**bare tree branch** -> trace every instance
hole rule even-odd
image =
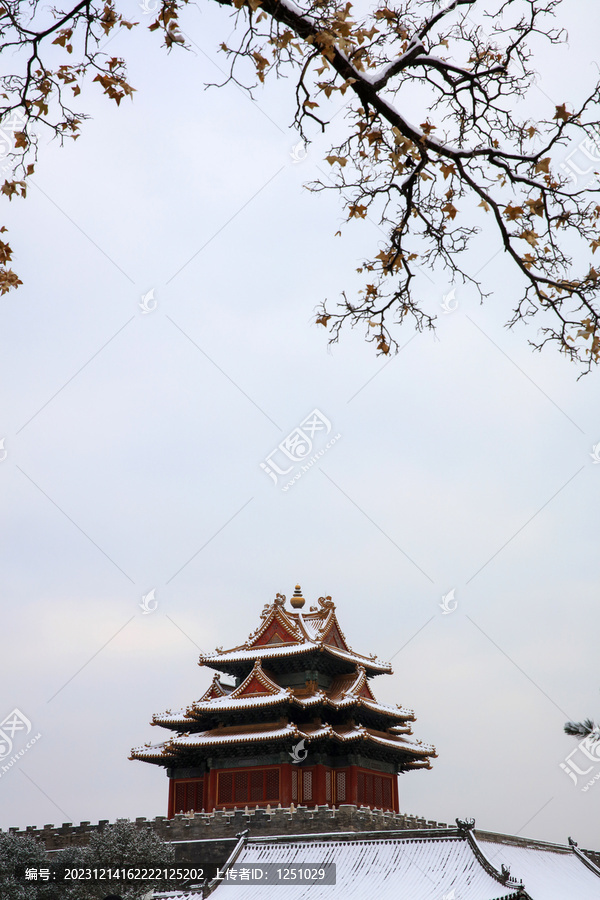
[[[581,185],[562,161],[569,146],[600,168],[599,83],[593,84],[575,109],[559,104],[551,120],[520,121],[515,112],[517,102],[526,96],[533,79],[531,40],[543,38],[552,46],[565,40],[564,30],[556,25],[562,0],[450,0],[383,0],[364,17],[355,17],[351,3],[343,0],[215,0],[232,11],[239,40],[236,47],[220,46],[230,60],[229,78],[253,91],[254,82],[293,74],[295,86],[295,125],[306,140],[309,123],[328,129],[327,100],[347,94],[346,137],[326,155],[332,175],[313,184],[311,189],[339,191],[349,220],[375,216],[388,238],[359,267],[365,284],[354,299],[345,294],[333,310],[323,303],[316,318],[337,342],[345,326],[361,326],[383,355],[397,346],[397,325],[409,318],[417,329],[434,328],[435,316],[420,299],[421,271],[430,268],[446,270],[450,280],[473,284],[483,300],[490,292],[472,271],[467,251],[480,230],[496,238],[519,282],[507,325],[534,319],[539,328],[535,348],[551,343],[586,371],[600,360],[599,275],[591,261],[600,243],[598,190]],[[0,125],[16,114],[23,119],[10,154],[16,173],[0,190],[9,197],[24,195],[37,149],[32,126],[44,124],[60,137],[76,136],[85,114],[72,110],[65,91],[78,95],[80,82],[89,72],[115,103],[134,91],[127,82],[124,61],[99,52],[100,38],[117,26],[133,27],[117,13],[112,1],[85,0],[66,12],[53,9],[49,23],[35,0],[0,0],[0,51],[24,50],[25,67],[2,78],[5,103],[0,109]],[[182,42],[177,22],[186,0],[163,0],[151,29],[162,33],[167,48]],[[0,241],[0,292],[17,285],[18,277],[5,267],[13,251]],[[78,54],[77,61],[56,65],[57,53]],[[406,112],[418,102],[423,110],[417,125]]]

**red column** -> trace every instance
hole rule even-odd
[[[217,770],[209,769],[205,776],[206,782],[206,786],[205,790],[206,794],[206,811],[209,812],[216,808],[217,794]]]
[[[167,816],[169,819],[174,817],[174,792],[175,782],[173,778],[169,778],[168,804],[168,809]]]
[[[202,804],[202,808],[208,811],[212,811],[212,806],[209,810],[208,799],[208,787],[210,772],[206,772],[203,779]]]
[[[322,805],[326,803],[325,768],[323,764],[315,764],[313,777],[314,781],[313,792],[313,801],[315,805]]]
[[[394,812],[399,813],[399,780],[397,774],[393,779],[393,804]]]

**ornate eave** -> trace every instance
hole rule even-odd
[[[391,665],[374,657],[368,658],[355,653],[344,652],[320,643],[307,641],[304,643],[269,647],[267,653],[264,646],[249,649],[239,648],[229,651],[219,651],[213,654],[207,654],[200,657],[199,664],[229,674],[235,675],[246,669],[258,659],[267,659],[272,669],[298,668],[297,662],[308,663],[307,657],[314,656],[318,665],[322,665],[326,656],[332,664],[329,668],[333,674],[341,668],[340,663],[345,665],[345,669],[348,673],[357,665],[363,665],[369,675],[392,674]],[[284,666],[285,662],[294,662],[295,666]]]
[[[233,690],[232,686],[225,685],[221,682],[219,673],[215,673],[210,686],[200,699],[202,701],[208,701],[222,697],[228,696]]]
[[[289,613],[284,607],[285,597],[278,594],[272,604],[266,604],[261,613],[261,624],[250,635],[243,647],[248,649],[259,647],[267,647],[271,645],[297,643],[303,641],[303,634],[298,627],[297,616],[295,622],[293,613]]]
[[[351,653],[351,649],[338,621],[335,611],[335,605],[330,597],[321,597],[318,602],[321,608],[313,606],[307,614],[299,612],[291,615],[296,617],[300,628],[305,636],[309,640],[323,643]]]
[[[188,708],[175,714],[167,713],[153,716],[152,724],[180,731],[189,729],[194,731],[213,726],[209,723],[221,720],[227,725],[227,720],[245,718],[248,714],[259,715],[263,718],[278,711],[294,718],[294,714],[326,715],[333,712],[346,718],[362,719],[366,717],[372,723],[387,722],[387,730],[392,729],[398,734],[411,734],[410,722],[415,720],[414,711],[397,706],[393,707],[377,702],[368,683],[365,668],[359,665],[351,675],[338,676],[327,691],[314,689],[308,685],[302,688],[281,687],[263,669],[261,660],[257,660],[253,668],[246,678],[238,687],[216,697],[197,701]],[[211,693],[212,687],[203,697]]]
[[[254,697],[265,698],[271,696],[285,695],[289,693],[289,688],[283,688],[270,677],[265,671],[262,666],[262,659],[258,658],[256,661],[252,670],[243,682],[228,695],[228,700],[233,701],[249,697]]]
[[[180,785],[170,796],[170,810],[183,801],[182,786],[190,771],[207,773],[202,803],[214,804],[221,785],[219,771],[228,768],[222,761],[233,760],[234,767],[247,770],[249,780],[260,766],[270,765],[287,772],[284,791],[305,789],[292,779],[293,763],[304,763],[304,757],[293,758],[298,746],[310,753],[308,768],[323,759],[340,773],[347,766],[372,767],[374,775],[356,776],[347,790],[362,791],[364,800],[381,771],[392,773],[431,767],[431,759],[437,755],[434,747],[412,739],[413,709],[380,703],[373,692],[369,678],[392,671],[390,664],[375,657],[359,654],[350,647],[337,619],[333,600],[321,597],[307,613],[301,610],[305,602],[298,585],[289,610],[284,608],[285,598],[280,595],[263,609],[260,623],[243,645],[200,656],[200,664],[216,671],[209,688],[187,708],[154,716],[152,722],[173,732],[166,741],[134,748],[130,757],[164,767]],[[386,806],[397,810],[397,787],[388,782]],[[222,682],[218,672],[225,672],[237,678],[234,687]],[[320,797],[326,799],[324,782],[319,784]],[[328,774],[330,798],[333,782]]]
[[[285,661],[298,662],[300,657],[315,653],[324,654],[329,657],[339,670],[341,663],[363,666],[368,676],[393,672],[390,664],[377,658],[375,654],[368,657],[354,651],[350,648],[337,619],[334,604],[330,597],[318,599],[320,608],[312,607],[309,613],[291,612],[284,609],[285,597],[278,594],[273,603],[265,606],[261,614],[261,623],[245,643],[225,651],[219,648],[213,653],[200,655],[199,665],[235,675],[260,659],[281,665]]]
[[[215,748],[235,748],[243,753],[243,748],[262,742],[268,745],[274,744],[289,747],[291,743],[303,740],[309,745],[317,746],[324,744],[338,752],[348,752],[350,748],[377,757],[393,759],[400,769],[431,768],[429,759],[438,755],[432,746],[408,741],[401,737],[362,726],[341,727],[319,722],[301,726],[279,721],[250,726],[222,727],[205,731],[179,735],[164,743],[135,748],[130,758],[172,766],[177,760],[183,765],[189,762],[190,757],[197,759],[210,755]]]

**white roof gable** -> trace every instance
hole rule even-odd
[[[512,876],[516,877],[523,882],[528,894],[535,900],[564,900],[569,897],[578,900],[600,900],[600,878],[569,848],[543,849],[536,847],[519,846],[501,842],[480,840],[478,843],[488,860],[498,869],[503,864],[509,868]]]

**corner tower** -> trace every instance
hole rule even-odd
[[[302,592],[298,584],[287,609],[285,596],[279,595],[261,611],[260,624],[243,645],[200,656],[199,664],[216,672],[206,693],[186,709],[153,716],[152,724],[173,732],[166,741],[135,748],[129,757],[165,767],[170,780],[168,817],[183,812],[272,804],[337,805],[346,803],[399,812],[397,774],[430,766],[436,748],[410,739],[415,716],[411,709],[377,703],[370,682],[376,675],[392,673],[390,664],[351,650],[341,629],[331,597],[322,598],[305,613]],[[221,673],[235,678],[234,686],[221,682]]]

